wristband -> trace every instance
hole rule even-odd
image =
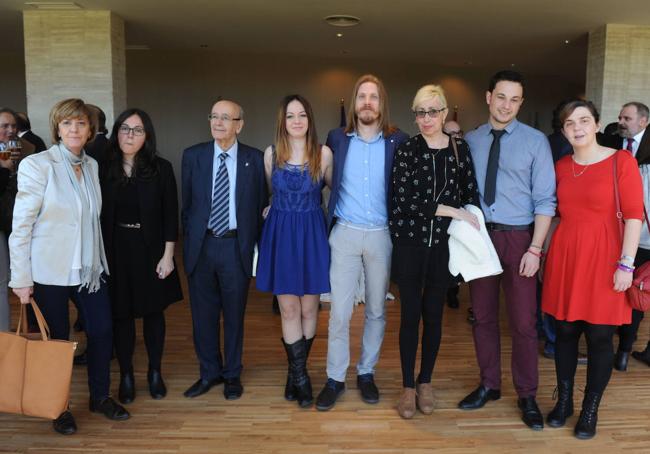
[[[621,255],[620,260],[626,260],[632,263],[634,263],[635,258],[627,255]]]
[[[538,252],[528,249],[527,252],[539,258],[542,258],[543,254],[543,253],[540,249],[540,252]]]
[[[631,267],[626,265],[619,262],[617,265],[617,268],[622,271],[631,273],[634,272],[634,267]]]

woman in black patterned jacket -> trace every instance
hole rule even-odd
[[[401,305],[401,319],[399,341],[404,391],[398,405],[398,413],[404,418],[411,418],[416,412],[416,403],[422,413],[429,414],[433,411],[433,395],[431,385],[431,377],[441,339],[441,321],[446,292],[452,278],[448,270],[449,253],[447,229],[452,218],[463,220],[479,228],[477,217],[460,207],[469,204],[480,206],[472,161],[467,143],[459,139],[453,139],[444,133],[442,129],[447,113],[446,97],[441,87],[427,84],[417,92],[412,107],[420,133],[399,146],[394,159],[392,197],[389,223],[393,245],[393,279],[399,286]],[[416,387],[414,372],[419,337],[418,332],[420,317],[423,321],[421,365]]]

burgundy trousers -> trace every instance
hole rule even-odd
[[[481,376],[481,384],[491,389],[501,389],[501,357],[499,319],[499,299],[500,283],[503,287],[512,341],[512,355],[511,366],[514,386],[519,397],[535,397],[538,384],[538,344],[536,328],[536,277],[523,277],[519,275],[520,260],[531,243],[531,231],[491,231],[490,235],[504,270],[503,274],[474,280],[469,283],[472,306],[476,320],[472,327],[476,354]]]

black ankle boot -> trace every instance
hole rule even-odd
[[[128,404],[132,402],[135,398],[135,387],[133,371],[125,373],[121,373],[120,378],[118,397],[119,401],[123,404]]]
[[[596,428],[598,416],[598,410],[602,394],[591,392],[586,392],[583,400],[581,412],[574,431],[576,437],[580,439],[589,439],[594,437],[596,433]]]
[[[287,375],[284,393],[284,396],[287,401],[296,401],[296,396],[292,377],[292,373],[290,356],[283,338],[280,339],[285,347],[285,351],[287,352],[287,358],[288,366]]]
[[[556,389],[557,395],[557,401],[554,408],[547,416],[547,422],[550,427],[558,428],[564,426],[567,418],[573,415],[574,410],[573,403],[573,380],[560,380]]]
[[[158,400],[163,398],[167,395],[167,390],[160,371],[159,369],[152,369],[150,368],[147,375],[149,386],[150,395],[154,399]]]
[[[304,337],[292,344],[287,344],[283,341],[284,346],[288,356],[290,365],[290,376],[293,383],[295,395],[299,405],[304,408],[310,406],[313,402],[313,397],[311,383],[306,368],[306,342]]]

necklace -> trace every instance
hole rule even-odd
[[[587,169],[591,164],[591,163],[586,164],[582,170],[578,173],[576,173],[575,168],[575,161],[572,157],[572,172],[575,179],[583,174],[584,174]]]

